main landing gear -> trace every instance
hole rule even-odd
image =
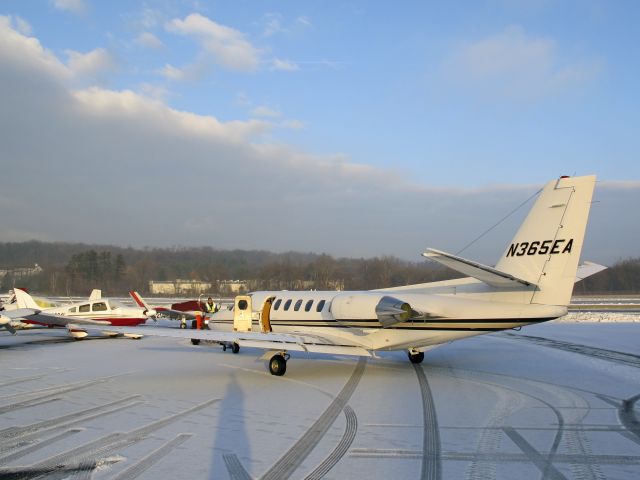
[[[227,348],[230,348],[233,353],[236,354],[239,352],[240,348],[239,344],[235,342],[224,342],[222,343],[221,344],[224,352],[225,350],[226,352]]]
[[[416,364],[421,364],[424,359],[424,352],[418,351],[413,349],[409,349],[407,353],[409,359],[411,363]]]
[[[277,376],[281,376],[285,374],[286,370],[286,365],[287,361],[291,356],[285,352],[281,352],[274,355],[270,358],[269,363],[269,370],[271,374]]]

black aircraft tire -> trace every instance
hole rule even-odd
[[[271,374],[277,376],[281,376],[285,374],[286,370],[286,360],[282,355],[278,354],[270,358],[269,364],[269,370]]]
[[[419,352],[415,354],[408,353],[409,360],[414,364],[421,364],[424,359],[424,352]]]
[[[239,344],[235,342],[233,342],[231,346],[232,351],[235,355],[236,354],[239,352],[240,348]]]
[[[191,343],[194,345],[199,345],[200,343],[200,339],[191,339]]]

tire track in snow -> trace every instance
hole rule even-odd
[[[252,480],[252,477],[248,473],[240,461],[236,454],[223,454],[223,459],[231,480]]]
[[[124,448],[143,440],[150,434],[172,423],[185,416],[195,412],[213,404],[220,400],[216,398],[202,403],[188,409],[153,422],[125,433],[117,432],[95,440],[70,450],[48,458],[33,465],[32,468],[48,468],[58,465],[72,465],[81,463],[86,460],[102,458],[121,448]]]
[[[16,399],[16,403],[0,406],[0,415],[9,411],[33,406],[44,401],[51,401],[52,397],[66,393],[82,389],[102,383],[106,382],[122,375],[115,375],[87,381],[74,383],[64,386],[56,386],[30,392],[8,395],[0,398],[0,400]]]
[[[421,471],[420,479],[435,480],[440,480],[442,477],[441,452],[440,438],[434,401],[427,378],[421,365],[417,364],[413,364],[419,383],[421,393],[423,409],[423,449]]]
[[[143,401],[136,401],[116,409],[112,409],[105,412],[103,410],[141,398],[141,395],[133,395],[128,397],[101,405],[96,406],[86,409],[28,425],[21,427],[10,427],[0,430],[0,446],[4,446],[10,442],[32,434],[37,432],[66,427],[98,417],[116,411],[141,403]]]
[[[289,478],[316,446],[324,436],[348,402],[363,375],[366,364],[366,358],[360,358],[356,367],[350,378],[342,389],[329,406],[305,433],[261,478],[263,480],[284,480]]]
[[[305,477],[305,480],[318,480],[324,477],[342,458],[347,452],[354,440],[357,430],[357,417],[354,411],[349,405],[345,405],[343,411],[346,418],[346,422],[345,431],[341,440],[339,443],[329,456],[317,467],[310,474]]]
[[[534,336],[509,333],[503,333],[499,336],[517,339],[534,343],[548,347],[579,354],[585,355],[603,360],[635,367],[640,367],[640,356],[633,354],[599,348],[563,341]]]
[[[181,433],[144,457],[137,462],[113,477],[111,480],[123,480],[136,478],[167,455],[171,451],[193,436],[193,434]]]

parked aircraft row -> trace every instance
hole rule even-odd
[[[13,297],[8,304],[3,305],[0,320],[0,326],[13,333],[24,324],[30,325],[34,324],[52,327],[67,327],[70,335],[76,339],[85,338],[88,334],[86,326],[135,326],[146,322],[149,318],[154,319],[161,314],[169,317],[194,318],[195,312],[190,310],[177,310],[172,307],[151,307],[134,291],[129,292],[137,306],[133,307],[126,306],[115,300],[102,297],[101,290],[94,289],[87,300],[62,305],[58,305],[47,299],[35,299],[22,289],[15,287]],[[180,308],[189,308],[193,305],[182,303],[174,305]],[[104,334],[114,334],[105,329]],[[140,334],[132,337],[139,338]],[[42,304],[48,305],[43,308]]]
[[[468,276],[460,279],[366,291],[324,292],[263,291],[236,297],[233,309],[215,313],[208,330],[183,330],[145,326],[111,328],[117,332],[213,341],[268,350],[264,356],[273,375],[284,375],[290,350],[373,357],[378,351],[405,350],[411,362],[420,363],[424,358],[424,352],[438,345],[462,338],[549,321],[566,315],[575,280],[596,272],[600,266],[587,265],[582,273],[578,269],[596,176],[564,177],[546,183],[525,220],[494,266],[489,266],[435,249],[427,249],[422,255]],[[18,307],[25,309],[34,307],[26,293],[19,295]],[[63,313],[69,319],[72,312]]]

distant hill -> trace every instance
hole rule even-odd
[[[43,272],[27,277],[16,278],[10,274],[0,279],[0,288],[3,292],[15,286],[23,286],[44,294],[67,295],[84,295],[93,288],[100,288],[108,294],[122,294],[132,289],[147,293],[149,280],[195,279],[210,282],[228,279],[256,280],[259,288],[273,288],[303,280],[309,282],[317,289],[327,288],[335,279],[343,282],[346,290],[368,289],[425,282],[460,277],[457,273],[430,262],[409,262],[393,257],[355,258],[335,258],[326,254],[294,252],[279,253],[257,250],[222,250],[209,247],[138,248],[58,242],[34,241],[0,243],[0,268],[33,267],[37,262]],[[640,293],[640,258],[623,261],[581,282],[576,286],[575,293]]]

